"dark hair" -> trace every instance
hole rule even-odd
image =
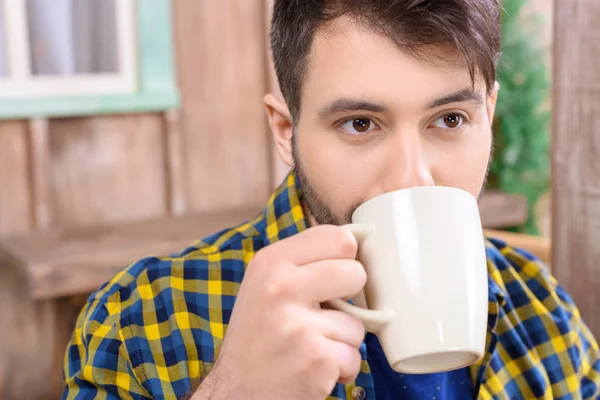
[[[275,67],[281,90],[289,107],[294,121],[299,117],[302,85],[314,36],[321,26],[341,16],[349,16],[366,27],[389,37],[401,49],[414,56],[424,59],[432,53],[423,51],[430,45],[448,45],[457,50],[468,67],[473,81],[478,72],[483,78],[489,91],[493,90],[501,43],[501,32],[498,0],[275,0],[271,27],[271,46]]]

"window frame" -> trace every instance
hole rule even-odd
[[[0,98],[0,119],[15,119],[45,117],[58,117],[163,111],[177,107],[180,99],[176,84],[173,45],[171,0],[134,0],[133,14],[135,18],[135,32],[131,33],[136,41],[134,57],[128,57],[133,60],[135,77],[133,82],[129,76],[129,80],[135,87],[125,84],[121,93],[54,95],[23,97],[10,97]],[[85,85],[85,76],[64,77],[65,84],[69,85],[70,93],[78,93],[75,84]],[[88,82],[102,82],[103,76],[100,74]],[[121,71],[120,75],[127,80],[127,71]],[[113,80],[117,79],[118,74],[112,74]],[[9,58],[8,65],[12,62]]]

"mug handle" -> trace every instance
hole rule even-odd
[[[389,310],[371,310],[358,307],[340,299],[334,299],[326,302],[327,305],[336,310],[341,311],[358,318],[363,322],[366,330],[372,333],[376,333],[393,319],[393,311]],[[359,243],[372,233],[373,227],[367,224],[351,224],[340,227],[343,229],[353,234],[356,239]]]

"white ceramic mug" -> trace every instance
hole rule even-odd
[[[366,329],[377,335],[390,365],[396,371],[406,373],[433,373],[461,368],[477,362],[484,355],[488,309],[488,288],[487,265],[483,232],[476,198],[466,191],[454,188],[438,187],[416,187],[383,194],[368,201],[357,208],[352,217],[353,224],[343,227],[354,233],[359,243],[358,260],[364,265],[368,278],[364,293],[370,309],[359,308],[341,300],[329,301],[330,306],[356,316],[364,321]]]

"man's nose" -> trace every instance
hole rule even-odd
[[[393,144],[387,148],[391,151],[387,154],[388,164],[388,172],[385,178],[385,190],[390,191],[419,186],[434,186],[435,184],[431,170],[430,160],[427,159],[422,137],[417,133],[398,133],[393,139]]]

